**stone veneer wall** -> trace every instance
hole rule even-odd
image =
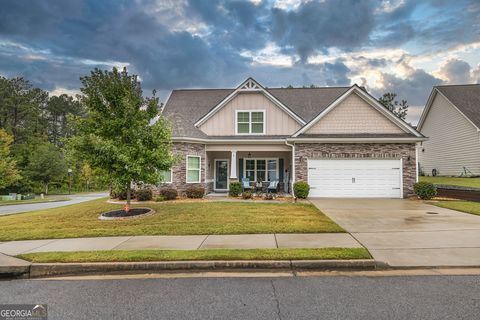
[[[172,151],[174,155],[179,156],[179,160],[172,167],[173,172],[172,177],[172,183],[164,184],[161,185],[160,188],[165,187],[170,187],[174,188],[178,191],[179,195],[184,195],[186,189],[191,186],[199,186],[206,187],[205,180],[206,156],[206,150],[204,144],[187,143],[173,143],[173,149]],[[186,183],[186,163],[188,155],[201,156],[201,183]]]
[[[415,143],[384,143],[332,144],[310,143],[297,143],[295,146],[295,171],[296,181],[302,180],[307,181],[308,177],[307,159],[327,159],[336,158],[343,159],[347,158],[382,159],[403,159],[403,187],[404,197],[413,193],[413,185],[416,181]]]

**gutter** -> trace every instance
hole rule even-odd
[[[314,143],[414,143],[428,140],[427,137],[397,138],[291,138],[269,139],[210,139],[186,137],[173,137],[171,141],[178,142],[186,142],[212,144],[232,143],[245,144],[269,144],[273,143],[280,144],[284,143],[290,146],[293,146],[289,142],[293,143],[297,142]]]

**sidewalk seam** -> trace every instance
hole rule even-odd
[[[14,255],[22,254],[26,254],[30,252],[30,254],[32,250],[35,250],[44,246],[48,245],[57,241],[64,240],[62,239],[54,239],[44,244],[37,247],[35,247],[26,251],[20,252]]]
[[[110,249],[110,250],[114,250],[119,246],[128,241],[132,239],[134,236],[131,236],[125,240],[121,242],[117,245]]]
[[[276,233],[272,234],[274,235],[274,238],[277,250],[279,248],[278,243],[276,236]]]
[[[207,235],[205,238],[200,244],[197,248],[196,250],[199,250],[210,235]]]

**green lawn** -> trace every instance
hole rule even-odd
[[[34,203],[43,203],[52,202],[65,201],[69,200],[69,198],[63,197],[56,197],[52,198],[46,198],[44,199],[38,198],[27,200],[0,200],[0,206],[13,205],[27,204]]]
[[[197,260],[323,260],[346,259],[371,259],[369,252],[363,248],[311,248],[307,249],[220,249],[198,250],[143,250],[127,251],[128,250],[68,252],[53,252],[22,254],[16,257],[37,263],[53,263],[58,262],[62,263],[75,262],[124,262],[147,261],[174,261]]]
[[[480,178],[470,178],[448,177],[441,177],[421,176],[419,177],[420,181],[425,181],[430,182],[434,184],[447,185],[461,186],[470,187],[480,188]]]
[[[431,202],[431,204],[441,207],[464,212],[476,215],[480,215],[480,203],[478,202],[464,201],[442,201],[438,202]]]
[[[206,234],[243,234],[266,233],[306,233],[345,232],[342,228],[327,217],[311,204],[301,203],[273,203],[213,202],[209,201],[197,202],[171,202],[151,203],[147,205],[157,211],[155,215],[140,218],[114,221],[97,219],[102,212],[122,208],[122,205],[106,203],[104,198],[79,204],[46,210],[0,217],[0,240],[12,240],[85,237],[134,235],[183,235]]]

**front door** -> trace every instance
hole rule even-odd
[[[215,162],[215,184],[214,189],[217,190],[228,190],[228,160],[224,159],[216,159]]]

